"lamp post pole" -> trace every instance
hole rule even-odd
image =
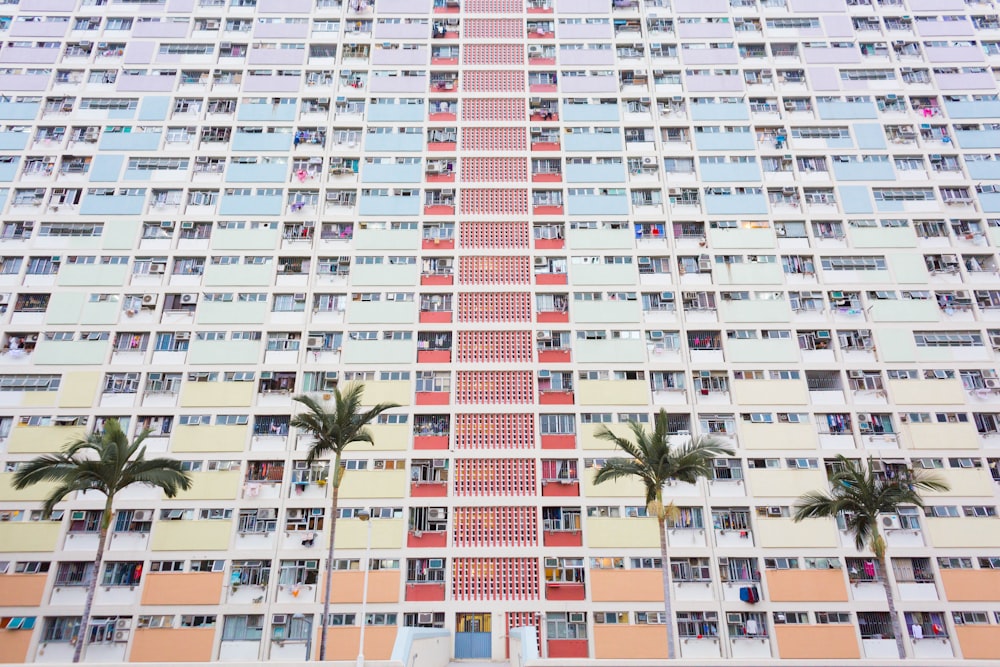
[[[356,517],[366,524],[367,528],[366,546],[364,560],[362,601],[360,611],[360,620],[359,647],[356,662],[356,667],[364,667],[365,663],[364,650],[364,645],[366,625],[366,613],[367,599],[370,565],[370,556],[372,537],[372,530],[371,515],[370,511],[366,509],[361,509]]]

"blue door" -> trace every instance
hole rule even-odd
[[[491,659],[492,655],[491,619],[491,613],[460,613],[456,615],[455,659]]]

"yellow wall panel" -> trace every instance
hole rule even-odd
[[[371,526],[372,534],[372,547],[378,549],[397,549],[402,548],[404,523],[402,519],[374,519]],[[337,531],[335,541],[335,548],[364,549],[366,545],[367,535],[367,523],[357,519],[343,519],[337,521]]]
[[[364,383],[363,402],[368,407],[378,403],[395,403],[403,406],[412,404],[413,386],[411,382],[407,380],[397,381],[373,381]]]
[[[734,380],[732,385],[735,403],[754,405],[804,405],[809,403],[808,388],[804,381],[798,380]]]
[[[586,546],[593,548],[659,548],[659,534],[656,520],[652,518],[627,518],[585,517],[585,524]]]
[[[893,402],[900,405],[923,405],[962,404],[966,403],[966,396],[961,380],[955,379],[927,380],[895,380],[889,379],[887,385]]]
[[[154,523],[150,544],[151,551],[220,551],[229,550],[233,524],[232,520],[180,520],[178,521],[159,521]]]
[[[405,498],[409,485],[406,470],[352,470],[345,472],[341,485],[340,498]]]
[[[581,477],[583,483],[584,495],[588,497],[639,497],[639,504],[644,504],[645,494],[643,485],[637,480],[629,478],[605,482],[599,485],[594,484],[593,479],[597,469],[589,468],[583,471]]]
[[[911,447],[915,449],[978,449],[978,436],[975,425],[971,423],[911,423],[903,425],[904,432],[908,434]]]
[[[6,553],[19,552],[50,552],[56,550],[62,526],[60,522],[29,522],[19,521],[0,523],[0,552]]]
[[[933,470],[933,475],[948,484],[950,490],[943,492],[923,491],[924,498],[955,496],[982,496],[993,497],[995,484],[987,471],[983,469],[974,469],[948,468]]]
[[[1000,548],[1000,518],[976,518],[968,517],[946,518],[927,517],[925,520],[932,547],[984,548]]]
[[[175,498],[179,500],[236,500],[239,491],[241,479],[240,471],[200,471],[189,473],[192,479],[193,484],[191,489],[187,491],[180,491]]]
[[[89,407],[93,405],[102,377],[101,371],[77,371],[63,373],[59,396],[59,407]]]
[[[405,451],[409,449],[411,434],[411,424],[373,424],[368,427],[375,441],[373,446],[363,443],[351,445],[348,451],[354,452],[377,451]]]
[[[578,405],[647,405],[650,398],[650,390],[646,380],[581,380],[576,391],[576,401]]]
[[[740,443],[744,449],[768,450],[815,449],[818,443],[815,426],[811,424],[789,423],[757,423],[740,421]]]
[[[7,451],[11,453],[30,453],[59,452],[70,442],[87,436],[87,431],[85,427],[71,426],[22,426],[18,425],[13,428],[8,439]]]
[[[596,438],[595,434],[605,426],[616,435],[630,440],[634,437],[628,424],[622,423],[612,423],[610,424],[581,424],[579,428],[579,440],[581,449],[602,450],[612,450],[617,452],[621,456],[627,456],[624,452],[616,447],[613,443]]]
[[[828,485],[825,473],[818,470],[780,469],[750,469],[745,472],[750,484],[749,488],[756,497],[797,497],[807,492],[826,489]]]
[[[840,546],[835,524],[832,520],[822,519],[809,519],[796,524],[789,518],[760,518],[757,522],[755,545],[766,548],[784,548],[789,547],[812,548],[835,548]]]
[[[252,405],[256,386],[255,382],[188,382],[183,383],[180,393],[179,402],[181,407],[248,407]]]
[[[241,452],[245,449],[249,427],[245,425],[223,425],[199,426],[181,425],[174,428],[170,448],[172,452]]]
[[[53,407],[57,405],[59,394],[58,392],[24,392],[22,395],[21,405],[24,407]]]
[[[41,501],[45,499],[51,491],[57,487],[56,483],[45,482],[34,485],[19,491],[15,490],[12,485],[13,481],[14,473],[0,473],[0,501]]]

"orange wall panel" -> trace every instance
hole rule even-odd
[[[767,570],[766,575],[769,596],[772,601],[781,602],[841,601],[848,601],[848,595],[843,572],[839,570]]]
[[[130,658],[131,662],[211,662],[216,628],[197,628],[159,629],[143,628],[135,631]]]
[[[348,660],[353,662],[357,658],[360,631],[360,627],[340,627],[328,629],[327,636],[327,660],[335,661],[340,660]],[[391,655],[397,632],[397,626],[370,626],[366,628],[364,650],[365,660],[388,660]]]
[[[191,573],[146,573],[141,602],[147,605],[219,605],[223,587],[224,573],[208,572],[193,572]]]
[[[21,606],[36,607],[41,605],[45,586],[48,574],[17,574],[15,575],[0,576],[0,607],[16,607]]]
[[[661,625],[612,625],[596,624],[594,628],[594,658],[623,660],[636,659],[661,659],[667,654],[666,629]]]
[[[12,631],[0,630],[0,664],[13,663],[23,663],[27,662],[27,654],[33,633],[29,631],[16,630]]]
[[[861,657],[854,625],[844,625],[776,625],[774,629],[780,657],[784,659],[856,659]]]
[[[372,603],[394,603],[399,601],[400,593],[400,573],[396,571],[375,571],[370,573],[367,600]],[[364,573],[360,571],[338,571],[333,574],[331,602],[335,604],[352,603],[360,603],[362,599],[363,581]],[[321,586],[319,590],[318,601],[322,602],[325,590]]]
[[[658,570],[633,570],[629,571],[613,570],[591,570],[591,595],[594,602],[612,601],[631,602],[662,602],[663,597],[662,573]]]
[[[956,633],[964,659],[991,660],[1000,660],[1000,627],[996,626],[968,625],[956,626]]]
[[[946,597],[950,601],[986,602],[996,601],[1000,587],[1000,570],[943,569],[940,573]]]

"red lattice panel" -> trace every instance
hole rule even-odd
[[[528,166],[526,158],[474,157],[462,159],[460,168],[461,180],[465,182],[528,182]]]
[[[524,47],[520,44],[491,44],[472,43],[464,45],[462,52],[464,65],[523,65],[525,58]]]
[[[482,39],[500,39],[504,40],[515,39],[522,39],[524,35],[524,22],[520,19],[469,19],[465,21],[465,32],[464,37]]]
[[[537,545],[537,509],[533,507],[459,507],[455,508],[453,524],[454,543],[455,547],[525,547]]]
[[[506,13],[521,14],[524,8],[524,4],[523,0],[465,0],[464,7],[466,13],[486,13],[495,14]]]
[[[526,215],[528,211],[528,193],[526,189],[477,189],[463,188],[460,194],[460,213],[465,214],[471,214],[492,215],[498,217],[508,217]]]
[[[501,249],[524,248],[529,247],[531,231],[529,223],[525,221],[508,222],[480,221],[472,221],[468,222],[462,222],[459,228],[459,247],[464,248],[478,248]]]
[[[526,127],[517,128],[463,127],[461,133],[462,151],[492,151],[506,153],[517,151],[523,151],[527,149],[527,140]],[[468,102],[463,101],[463,106]]]
[[[464,285],[483,284],[528,284],[530,280],[530,270],[529,257],[517,256],[459,256],[459,283]]]
[[[459,331],[457,341],[457,362],[482,363],[498,362],[503,363],[530,363],[532,359],[532,347],[533,337],[531,331]]]
[[[455,558],[453,565],[453,599],[465,601],[482,600],[538,600],[540,596],[539,568],[537,558]]]
[[[533,376],[530,371],[458,371],[456,375],[455,404],[499,405],[512,404],[532,404],[534,400],[534,385]]]
[[[526,107],[522,98],[468,98],[463,100],[461,108],[462,119],[468,121],[509,121],[514,122],[523,121],[527,118]]]
[[[507,414],[458,414],[455,418],[455,449],[460,450],[503,449],[534,449],[534,416],[530,414]]]
[[[526,86],[524,73],[519,70],[466,70],[462,77],[462,89],[466,92],[486,93],[507,92],[523,92]]]
[[[455,459],[455,495],[486,498],[496,496],[529,496],[537,493],[535,482],[535,461],[531,459]],[[506,526],[498,526],[496,530],[506,530]]]
[[[458,322],[531,322],[531,295],[523,292],[490,292],[488,293],[460,293],[458,303]]]

